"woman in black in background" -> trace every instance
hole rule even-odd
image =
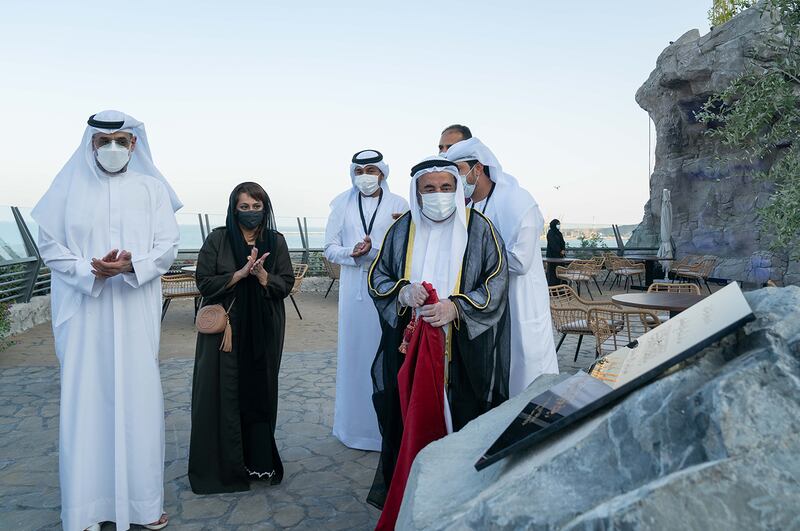
[[[550,227],[547,234],[547,242],[546,257],[551,258],[564,258],[566,246],[562,233],[560,231],[560,221],[554,218],[550,223]],[[562,281],[556,277],[556,270],[557,264],[548,263],[547,272],[547,280],[549,286],[554,286],[562,284]]]
[[[283,476],[283,468],[274,439],[278,396],[278,376],[284,339],[285,323],[284,298],[289,295],[294,283],[294,275],[286,241],[277,230],[269,197],[259,184],[247,182],[237,186],[230,195],[225,228],[216,228],[204,242],[197,261],[196,281],[203,298],[203,305],[220,304],[226,309],[231,306],[230,315],[233,334],[232,352],[220,352],[221,335],[198,334],[193,378],[189,467],[189,478],[193,492],[203,494],[249,490],[249,481],[268,480],[272,484],[279,484]]]

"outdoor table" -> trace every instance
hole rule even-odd
[[[645,266],[645,282],[644,286],[635,285],[631,286],[632,289],[645,290],[654,282],[654,267],[656,262],[665,261],[672,261],[675,259],[669,258],[661,258],[656,255],[623,255],[623,258],[635,261],[644,262]]]
[[[704,299],[707,295],[698,295],[690,293],[653,292],[654,293],[647,293],[625,294],[615,295],[611,298],[614,303],[624,306],[664,311],[668,311],[671,318]]]
[[[567,265],[577,260],[577,258],[566,258],[568,257],[557,258],[543,257],[543,262],[550,264]]]

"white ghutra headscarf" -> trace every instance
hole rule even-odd
[[[90,117],[80,144],[72,156],[54,179],[49,188],[32,211],[32,217],[52,239],[79,255],[94,222],[95,203],[101,195],[99,185],[101,179],[115,178],[100,174],[95,158],[92,142],[93,134],[100,133],[129,132],[138,138],[127,171],[153,176],[163,183],[169,194],[173,210],[177,211],[183,206],[174,191],[153,162],[144,124],[125,113],[108,109]]]
[[[445,155],[447,160],[455,162],[471,161],[476,160],[489,169],[489,179],[495,183],[495,190],[488,204],[486,213],[496,226],[507,245],[512,244],[516,239],[520,221],[531,208],[539,206],[529,192],[520,186],[516,178],[504,172],[498,160],[491,150],[477,138],[473,137],[456,143],[448,149]],[[502,205],[496,200],[502,197]]]
[[[468,237],[466,211],[461,177],[455,164],[441,157],[435,156],[425,159],[412,168],[409,200],[412,219],[415,227],[415,234],[412,254],[411,275],[411,282],[430,282],[437,291],[439,298],[444,299],[460,289],[456,284],[462,264]],[[455,197],[456,211],[447,219],[440,222],[434,222],[422,214],[422,206],[418,200],[418,181],[421,176],[435,172],[447,172],[455,177]]]
[[[356,186],[355,181],[356,177],[355,172],[358,167],[363,168],[370,165],[378,168],[383,173],[383,178],[380,182],[380,186],[383,190],[384,195],[389,193],[388,177],[389,173],[389,167],[383,159],[383,155],[378,150],[362,150],[353,155],[350,167],[350,173],[352,188],[340,194],[331,201],[330,205],[331,211],[327,225],[334,235],[340,232],[345,221],[347,214],[358,210],[356,201],[360,192]],[[382,241],[383,235],[379,234],[375,236],[378,242]]]

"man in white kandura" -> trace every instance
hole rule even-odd
[[[379,151],[365,150],[354,154],[350,168],[352,187],[331,201],[331,211],[326,228],[324,255],[328,260],[341,266],[338,312],[338,353],[333,434],[348,447],[364,450],[377,451],[381,449],[381,437],[372,401],[373,387],[370,370],[381,338],[381,329],[377,312],[367,289],[367,275],[370,264],[377,254],[385,234],[396,215],[408,211],[408,203],[404,198],[390,192],[387,181],[389,168]]]
[[[158,358],[160,332],[161,274],[167,272],[177,254],[179,231],[174,212],[182,206],[171,187],[153,164],[143,124],[119,111],[104,111],[90,117],[81,144],[57,176],[31,214],[39,226],[39,250],[51,273],[52,319],[56,353],[60,363],[61,393],[59,456],[63,526],[65,530],[100,529],[99,522],[113,521],[121,531],[133,523],[160,530],[168,523],[163,511],[164,413]]]
[[[537,203],[528,191],[521,187],[515,178],[504,172],[494,154],[476,137],[457,142],[447,149],[445,156],[449,160],[457,163],[464,184],[465,194],[473,208],[482,212],[493,222],[505,242],[508,255],[509,279],[509,299],[511,330],[511,360],[509,384],[509,396],[516,396],[541,374],[555,374],[559,372],[553,337],[547,280],[543,268],[539,237],[543,230],[544,219]]]

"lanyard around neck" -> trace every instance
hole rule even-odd
[[[370,235],[376,218],[377,212],[382,200],[383,191],[381,188],[378,198],[378,203],[372,216],[369,225],[367,225],[366,220],[364,214],[362,203],[362,195],[359,191],[358,196],[358,203],[360,216],[363,229],[364,229],[365,235],[369,236]]]
[[[490,200],[495,189],[496,183],[492,181],[492,187],[491,185],[490,191],[484,201],[485,201],[484,205],[481,211],[482,214],[485,214],[489,201]],[[476,203],[473,201],[471,201],[473,207]]]

